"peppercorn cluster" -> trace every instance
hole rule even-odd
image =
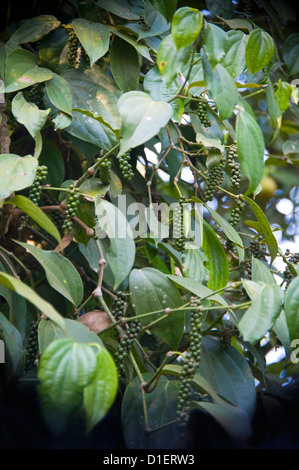
[[[239,223],[241,214],[245,208],[245,204],[241,199],[237,198],[236,201],[237,206],[233,208],[231,212],[231,215],[229,219],[229,223],[233,226],[235,226]]]
[[[40,199],[41,194],[42,190],[42,184],[46,178],[48,174],[48,171],[47,166],[43,165],[42,166],[38,166],[36,170],[36,174],[33,182],[29,192],[29,199],[36,205],[37,205]]]
[[[299,264],[299,253],[290,253],[290,251],[291,250],[287,249],[284,255],[288,262],[294,264]],[[286,287],[287,287],[294,277],[294,275],[291,270],[289,266],[287,265],[283,273],[283,277],[286,283]]]
[[[76,65],[77,61],[78,52],[79,44],[79,40],[75,33],[73,29],[69,29],[69,36],[67,45],[68,45],[67,53],[68,55],[68,61],[70,65]]]
[[[141,323],[137,320],[132,320],[126,324],[123,333],[119,334],[118,332],[119,340],[118,346],[115,355],[115,362],[120,376],[125,374],[125,361],[127,357],[131,347],[134,341],[138,336],[142,327]],[[120,291],[121,292],[117,292],[116,296],[113,302],[112,312],[116,320],[120,320],[124,315],[126,307],[126,303],[125,301],[126,295]]]
[[[32,103],[33,103],[40,108],[44,107],[43,98],[43,88],[41,84],[40,83],[36,83],[29,87],[24,93],[26,100]]]
[[[189,416],[191,401],[192,387],[191,382],[195,374],[200,362],[201,356],[202,330],[202,322],[201,313],[199,310],[199,299],[195,297],[191,297],[190,302],[190,306],[195,308],[190,313],[190,329],[189,336],[190,342],[189,347],[185,354],[181,360],[182,367],[179,379],[179,387],[177,413],[177,420],[181,429],[182,429],[186,426]]]
[[[130,162],[130,154],[124,154],[119,156],[119,164],[120,170],[122,175],[125,180],[129,181],[133,178],[134,174],[132,166]]]
[[[238,188],[239,188],[241,179],[240,166],[239,162],[237,161],[236,161],[238,157],[237,148],[236,144],[233,144],[229,149],[227,152],[227,164],[230,169],[231,173],[230,181],[233,187]]]
[[[222,183],[224,175],[224,170],[226,162],[226,158],[222,157],[219,162],[219,163],[212,166],[209,170],[208,174],[208,178],[205,185],[205,191],[204,193],[205,201],[209,201],[213,199],[215,193],[218,185]]]
[[[175,239],[175,248],[179,251],[184,252],[185,250],[185,244],[184,221],[184,204],[186,203],[186,199],[184,196],[180,196],[179,199],[178,204],[175,208],[173,212],[173,236]]]
[[[71,184],[68,189],[70,193],[67,199],[67,206],[65,210],[65,219],[62,228],[63,232],[65,233],[72,230],[72,219],[76,214],[78,208],[80,196],[80,193],[78,188],[76,188],[74,184]]]
[[[26,350],[26,354],[25,369],[26,371],[30,370],[33,366],[35,362],[38,350],[38,323],[33,321],[32,320],[31,324],[29,336]]]
[[[99,176],[101,180],[104,185],[108,185],[111,181],[111,175],[110,171],[111,167],[111,161],[109,160],[105,160],[101,162],[99,168]],[[98,158],[97,161],[100,161],[100,158]]]
[[[199,102],[197,109],[197,114],[201,122],[205,127],[209,127],[211,126],[211,122],[208,117],[207,114],[207,104],[204,102]]]
[[[260,241],[256,239],[252,239],[251,241],[250,239],[250,247],[249,245],[250,252],[253,257],[261,260],[265,260],[266,259],[265,252],[265,248],[264,246],[260,244]]]

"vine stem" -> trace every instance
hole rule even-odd
[[[140,389],[141,389],[143,408],[145,424],[145,428],[144,430],[146,434],[150,431],[148,419],[148,415],[146,401],[145,391],[143,387],[144,382],[145,383],[142,375],[132,352],[130,351],[129,355],[132,363],[141,385]]]
[[[103,161],[105,160],[111,155],[116,152],[120,145],[120,142],[113,147],[113,148],[106,152],[104,156],[99,159],[95,164],[88,168],[84,174],[79,178],[75,184],[75,187],[79,187],[87,180],[90,175],[94,175]]]

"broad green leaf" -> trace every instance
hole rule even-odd
[[[100,178],[92,178],[87,180],[86,180],[79,188],[82,195],[83,195],[90,199],[95,200],[97,196],[104,196],[107,192],[110,186],[106,185],[105,185],[101,182]]]
[[[253,300],[260,295],[262,288],[264,283],[258,282],[252,280],[242,279],[242,283],[245,290],[248,296],[251,300]]]
[[[121,38],[115,37],[112,43],[110,54],[110,63],[111,71],[116,83],[123,92],[126,92],[137,89],[139,81],[140,70],[138,53],[135,48],[131,45],[127,43]]]
[[[227,41],[225,46],[226,52],[222,62],[222,64],[228,71],[234,79],[238,77],[244,71],[246,67],[245,56],[245,50],[248,36],[240,31],[232,30],[226,33]]]
[[[97,146],[106,150],[109,150],[116,145],[117,141],[116,137],[114,133],[110,128],[103,125],[96,119],[88,116],[80,111],[73,111],[73,119],[71,124],[67,127],[63,126],[68,133],[77,138],[89,143]]]
[[[46,316],[59,326],[64,330],[64,320],[62,316],[53,308],[51,304],[47,302],[43,299],[33,290],[28,286],[20,280],[6,273],[0,272],[0,283],[7,287],[16,292],[30,302]]]
[[[138,37],[138,41],[145,38],[161,35],[170,29],[170,26],[162,13],[157,9],[149,2],[146,2],[144,6],[144,20],[146,24],[146,28],[142,26],[139,32]]]
[[[202,49],[201,51],[205,81],[209,93],[213,99],[219,111],[221,119],[225,119],[231,117],[235,106],[239,100],[239,93],[232,77],[222,64],[218,63],[212,71],[211,65]]]
[[[263,177],[264,165],[264,155],[265,145],[262,131],[255,119],[250,114],[244,110],[242,110],[237,114],[236,125],[236,132],[238,155],[241,167],[241,168],[249,181],[249,186],[246,192],[246,194],[254,193]]]
[[[292,86],[287,82],[280,79],[278,81],[278,85],[277,89],[275,93],[276,100],[280,108],[282,114],[287,110],[290,104],[290,100],[292,93]]]
[[[60,235],[56,227],[49,217],[37,206],[29,199],[21,195],[17,195],[7,201],[8,204],[12,204],[16,206],[23,211],[48,233],[56,239],[59,244],[61,240]]]
[[[253,30],[253,26],[251,22],[242,18],[234,18],[230,19],[222,18],[222,19],[231,29],[232,30],[244,30],[250,32]],[[228,31],[227,34],[233,32],[235,31]]]
[[[90,116],[92,116],[99,121],[99,123],[103,124],[114,131],[120,128],[120,118],[117,103],[118,99],[121,95],[121,92],[112,79],[93,69],[88,71],[70,70],[64,73],[63,77],[71,87],[73,99],[73,109],[80,110],[86,110],[90,112]],[[86,119],[87,125],[94,120],[92,119]]]
[[[171,34],[163,39],[160,44],[158,49],[157,56],[157,65],[162,76],[167,86],[170,87],[172,83],[177,77],[189,60],[191,56],[192,47],[191,45],[180,48],[182,49],[177,50],[175,43]]]
[[[259,295],[253,300],[251,305],[244,314],[237,325],[244,340],[254,344],[261,339],[271,329],[282,310],[283,292],[280,286],[272,284],[265,284],[262,288]]]
[[[178,390],[177,381],[168,380],[166,377],[160,377],[156,387],[151,393],[146,393],[144,397],[146,404],[148,422],[148,426],[155,432],[149,433],[148,438],[146,438],[144,430],[146,425],[144,417],[142,396],[140,388],[140,382],[137,377],[129,383],[126,389],[123,397],[121,415],[121,422],[127,448],[132,449],[174,449],[178,438],[178,429],[175,423],[167,426],[167,433],[162,427],[159,431],[159,426],[175,421],[176,415]],[[143,376],[146,381],[150,380],[151,374],[148,373]]]
[[[5,347],[5,367],[9,373],[16,374],[20,371],[24,363],[25,356],[24,353],[24,349],[21,335],[17,328],[0,312],[0,331],[1,329],[0,339],[4,341]]]
[[[224,30],[218,26],[211,23],[205,22],[204,28],[202,32],[202,43],[207,57],[213,68],[224,56],[226,45],[227,38],[226,34]]]
[[[276,284],[276,282],[272,273],[265,263],[262,261],[254,257],[252,257],[252,281],[257,282],[259,282],[267,284]]]
[[[196,136],[196,142],[199,143],[203,144],[204,147],[212,148],[216,148],[221,151],[219,152],[224,152],[225,148],[226,147],[222,144],[220,139],[218,138],[210,138],[203,134],[199,133],[197,133]]]
[[[153,60],[149,52],[149,50],[145,45],[141,44],[135,40],[133,36],[125,33],[113,26],[109,26],[108,28],[110,32],[124,40],[128,43],[130,44],[136,49],[138,53],[150,62],[153,63]]]
[[[146,315],[140,318],[142,325],[145,326],[165,315],[163,311],[166,308],[181,308],[182,301],[178,290],[170,281],[165,274],[153,268],[144,268],[142,269],[133,269],[130,275],[129,282],[132,304],[135,311],[136,315],[141,315],[162,310],[162,312],[151,315]],[[158,338],[167,343],[172,349],[176,350],[183,333],[184,323],[184,310],[169,314],[169,316],[149,328]]]
[[[53,76],[53,72],[48,69],[40,67],[36,64],[35,56],[29,51],[22,49],[13,50],[7,57],[5,65],[6,67],[4,85],[4,87],[1,87],[0,92],[4,91],[8,93],[26,88],[34,84],[49,80]]]
[[[249,418],[243,410],[237,407],[226,404],[226,405],[200,401],[198,402],[192,402],[192,409],[200,409],[209,414],[217,421],[220,425],[233,439],[241,442],[243,441],[247,442],[252,433],[251,424]]]
[[[118,376],[115,364],[109,352],[104,348],[99,348],[97,355],[96,371],[92,379],[84,389],[84,404],[87,420],[87,433],[90,433],[95,426],[103,419],[113,404],[116,396],[118,384]]]
[[[91,381],[96,373],[97,365],[97,357],[92,347],[84,343],[76,343],[73,339],[67,338],[54,340],[41,355],[38,371],[38,376],[40,383],[38,387],[38,391],[41,403],[41,411],[46,422],[54,434],[60,434],[66,429],[72,415],[80,408],[83,398],[83,390]]]
[[[196,246],[195,248],[190,247],[189,249],[187,246],[183,255],[183,261],[182,265],[183,269],[183,276],[186,278],[190,278],[200,283],[203,283],[207,281],[209,277],[208,271],[204,264],[207,260],[207,259],[204,253],[200,248]]]
[[[178,50],[194,42],[197,38],[202,28],[203,24],[203,16],[202,12],[196,9],[189,7],[183,7],[176,10],[176,11],[173,17],[171,25],[171,31],[174,42]]]
[[[154,101],[167,101],[172,98],[176,95],[178,90],[178,86],[176,82],[173,82],[170,87],[167,87],[165,82],[162,77],[161,73],[159,71],[158,67],[154,67],[148,71],[144,78],[143,85],[144,91],[148,93]]]
[[[29,252],[41,265],[44,268],[48,282],[52,287],[76,306],[78,306],[82,299],[83,295],[83,284],[80,275],[69,259],[66,258],[60,253],[48,250],[44,250],[29,244],[21,242],[16,242],[19,244]]]
[[[35,138],[37,134],[42,129],[46,122],[50,109],[46,110],[40,110],[34,103],[28,102],[25,99],[22,92],[20,92],[13,98],[12,103],[12,112],[15,117],[17,121],[24,125],[33,138]]]
[[[218,294],[214,294],[214,291],[204,285],[193,279],[189,278],[172,275],[166,276],[177,285],[182,288],[192,293],[198,297],[202,299],[208,298],[210,300],[220,304],[220,305],[227,306],[225,299]]]
[[[51,15],[41,15],[34,18],[24,21],[19,28],[15,31],[11,37],[11,41],[21,44],[39,41],[42,37],[48,34],[53,30],[59,27],[61,23],[57,18]]]
[[[245,411],[250,418],[254,412],[255,406],[256,396],[254,380],[249,366],[247,362],[239,352],[232,346],[222,349],[219,338],[208,336],[204,336],[202,343],[202,351],[200,364],[197,370],[200,375],[204,377],[216,393],[234,405]]]
[[[275,126],[277,123],[278,118],[282,115],[281,110],[279,105],[276,99],[274,89],[272,82],[268,78],[267,82],[268,86],[266,88],[266,98],[267,108],[273,125]]]
[[[177,2],[177,0],[150,0],[151,2],[158,11],[166,18],[167,22],[170,22],[176,10]]]
[[[46,183],[50,183],[53,187],[59,187],[62,183],[64,179],[65,173],[64,161],[61,153],[58,147],[50,140],[46,138],[43,138],[42,146],[42,150],[40,155],[38,159],[40,165],[47,165],[48,173]]]
[[[272,37],[268,33],[261,29],[255,29],[249,35],[245,51],[245,58],[247,66],[251,74],[253,74],[263,69],[270,61],[274,53],[275,46]]]
[[[270,225],[266,216],[262,210],[253,200],[246,196],[244,198],[251,207],[256,218],[258,222],[258,228],[259,232],[263,233],[266,242],[271,256],[271,264],[276,257],[278,250],[278,246],[277,241],[273,233]]]
[[[139,20],[139,16],[133,12],[130,3],[129,4],[127,0],[121,0],[121,2],[117,0],[97,0],[95,4],[101,8],[105,9],[119,17],[129,20]]]
[[[42,354],[50,344],[57,339],[64,338],[72,338],[75,342],[86,343],[97,343],[101,346],[104,347],[103,343],[97,334],[89,329],[88,327],[78,321],[66,318],[64,319],[65,329],[64,331],[56,324],[50,320],[46,320],[42,318],[39,323],[38,328],[38,336],[39,350]]]
[[[299,278],[297,275],[290,283],[287,288],[285,295],[284,307],[287,325],[289,330],[290,340],[299,338],[299,320],[298,322],[299,316]]]
[[[0,201],[10,196],[14,191],[18,191],[30,186],[34,181],[36,170],[38,163],[37,159],[29,155],[23,157],[13,154],[0,154]]]
[[[286,351],[286,354],[291,354],[292,351],[290,338],[290,334],[287,322],[285,311],[282,309],[280,314],[276,321],[275,322],[272,329],[277,336],[281,342]],[[298,336],[296,336],[297,340]]]
[[[96,230],[99,238],[104,238],[106,235],[109,239],[110,243],[109,249],[106,252],[106,260],[114,276],[114,288],[116,289],[129,274],[133,266],[135,258],[135,245],[132,230],[125,217],[121,211],[116,206],[109,202],[104,200],[97,196],[95,202],[96,215],[98,220]]]
[[[87,20],[83,18],[78,18],[72,21],[72,26],[74,31],[89,57],[90,61],[90,67],[108,51],[109,46],[110,34],[108,28],[103,24]]]
[[[155,136],[168,122],[172,116],[172,109],[170,105],[163,101],[153,101],[148,94],[140,91],[131,91],[122,95],[118,102],[119,111],[122,119],[121,128],[121,143],[119,153],[119,155],[123,154],[130,149],[138,146]]]
[[[209,280],[207,283],[208,287],[213,290],[217,290],[221,288],[226,286],[229,279],[229,271],[227,258],[226,253],[216,233],[204,219],[203,221],[203,243],[202,248],[205,254],[207,259],[206,266],[209,272]]]
[[[287,75],[292,76],[298,74],[299,70],[299,33],[293,33],[288,37],[283,45],[282,54],[283,52],[283,58],[287,65]]]
[[[71,89],[69,85],[65,79],[61,76],[55,73],[54,73],[52,78],[46,82],[46,91],[49,99],[53,105],[60,110],[61,110],[67,114],[72,115],[72,94]]]

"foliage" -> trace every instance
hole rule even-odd
[[[45,11],[44,2],[35,2],[31,17],[7,18],[0,43],[1,111],[0,195],[1,199],[0,244],[0,334],[6,345],[5,380],[31,384],[39,394],[38,408],[51,435],[63,436],[73,429],[83,429],[87,440],[107,417],[120,407],[119,425],[127,448],[177,448],[193,446],[189,418],[198,414],[211,416],[240,445],[249,442],[259,393],[278,393],[282,386],[295,382],[298,370],[293,341],[298,339],[298,253],[283,248],[280,242],[297,240],[299,100],[297,86],[299,36],[296,32],[292,7],[278,2],[199,1],[119,0],[56,2],[60,8]],[[285,353],[275,364],[267,363],[267,354],[277,348]],[[288,216],[278,210],[277,203],[288,200],[294,209]]]

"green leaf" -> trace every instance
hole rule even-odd
[[[172,115],[172,109],[170,105],[163,101],[153,101],[149,95],[140,91],[132,91],[122,95],[118,102],[119,111],[122,119],[121,128],[121,142],[119,155],[123,154],[130,149],[138,146],[155,136],[168,122]]]
[[[205,26],[202,33],[202,43],[207,57],[213,68],[224,56],[227,38],[226,34],[224,30],[218,26],[211,23],[205,22]]]
[[[41,15],[34,18],[24,21],[18,29],[11,36],[10,40],[15,42],[21,44],[39,41],[42,37],[48,34],[53,30],[59,27],[61,23],[57,18],[51,15]]]
[[[218,294],[214,294],[214,291],[204,285],[193,279],[189,278],[172,275],[166,276],[177,285],[186,290],[192,293],[200,298],[207,298],[212,301],[221,304],[219,305],[227,306],[225,299]]]
[[[6,317],[0,312],[0,318],[1,340],[3,340],[5,345],[5,367],[10,373],[15,374],[21,371],[25,359],[24,350],[21,334],[14,325],[10,323]]]
[[[56,227],[51,220],[45,215],[43,211],[30,200],[22,195],[17,195],[10,199],[6,203],[15,205],[16,206],[23,211],[48,233],[56,239],[59,244],[61,242],[61,238],[59,233]]]
[[[110,32],[124,40],[128,43],[132,45],[137,51],[137,52],[151,63],[153,63],[153,59],[152,59],[148,48],[142,44],[141,44],[134,39],[132,35],[125,34],[125,33],[113,26],[109,26],[108,28]]]
[[[288,70],[287,71],[288,76],[293,76],[299,73],[299,33],[293,33],[288,37],[283,45],[282,51],[283,55],[283,58],[287,65]]]
[[[33,138],[36,138],[36,136],[43,127],[45,125],[50,109],[46,110],[41,110],[33,103],[27,102],[24,97],[22,91],[13,98],[12,103],[12,112],[15,117],[17,121],[24,125]]]
[[[0,283],[9,288],[23,297],[31,303],[45,315],[64,330],[64,320],[62,316],[52,307],[52,305],[43,299],[33,290],[23,282],[8,274],[0,272]]]
[[[90,61],[90,67],[108,51],[109,47],[110,34],[108,28],[103,24],[87,20],[83,18],[78,18],[72,21],[72,26],[74,31],[89,57]]]
[[[38,392],[40,397],[42,414],[46,422],[54,434],[60,434],[65,430],[72,415],[80,408],[83,398],[83,388],[89,384],[95,374],[97,366],[97,359],[92,347],[83,343],[77,343],[69,338],[64,338],[53,341],[41,355],[38,371],[38,376],[40,383],[38,387]]]
[[[256,398],[255,385],[251,370],[247,362],[239,352],[232,346],[226,348],[222,348],[219,339],[211,336],[204,336],[202,343],[202,352],[200,364],[197,370],[207,381],[216,393],[234,405],[245,411],[250,418],[254,413]]]
[[[56,324],[50,320],[46,320],[42,318],[39,323],[38,328],[38,334],[39,350],[42,354],[50,344],[54,341],[61,338],[72,338],[75,342],[86,343],[97,343],[101,346],[104,347],[103,343],[97,334],[89,329],[88,327],[78,321],[65,318],[64,321],[65,326],[65,330],[63,330]]]
[[[290,104],[290,100],[292,93],[292,86],[287,82],[280,79],[278,81],[278,85],[277,89],[275,93],[276,100],[280,108],[282,114],[287,110]]]
[[[245,58],[247,66],[251,74],[253,74],[263,69],[270,61],[274,53],[274,43],[272,37],[262,29],[255,29],[249,35],[245,51]]]
[[[238,233],[230,223],[219,214],[215,211],[205,204],[205,208],[209,211],[212,217],[215,221],[222,229],[224,233],[227,237],[230,240],[236,245],[242,249],[242,253],[241,251],[242,256],[240,260],[241,261],[243,260],[244,254],[244,247],[243,242],[241,238]]]
[[[298,322],[299,316],[299,277],[295,277],[290,283],[287,288],[285,295],[284,308],[286,317],[286,321],[288,326],[290,336],[290,340],[297,339],[299,336],[299,320]]]
[[[252,433],[251,425],[250,421],[244,411],[239,408],[234,406],[212,403],[202,401],[193,403],[192,409],[200,409],[209,414],[217,421],[220,425],[234,440],[246,442]]]
[[[259,282],[267,284],[276,284],[275,278],[270,270],[264,262],[254,257],[252,257],[252,281],[257,282]]]
[[[209,272],[209,280],[207,284],[208,287],[213,290],[217,290],[221,288],[226,286],[229,279],[229,271],[227,258],[226,253],[217,235],[207,222],[203,219],[203,243],[202,248],[208,260],[206,263],[206,267]]]
[[[52,287],[77,307],[83,298],[83,284],[80,275],[69,259],[66,258],[60,253],[48,250],[44,250],[32,245],[21,242],[16,242],[19,244],[29,252],[41,264],[45,271],[48,282]]]
[[[72,115],[72,94],[71,89],[69,85],[65,79],[61,76],[55,73],[54,73],[52,78],[46,82],[46,91],[49,99],[56,107],[64,112],[69,115]]]
[[[138,53],[134,47],[126,42],[122,38],[115,37],[112,43],[110,54],[110,63],[111,71],[116,83],[123,92],[126,92],[137,89],[139,81],[140,70]]]
[[[30,186],[34,181],[36,170],[38,163],[37,159],[29,155],[23,157],[13,154],[0,154],[0,201],[10,196],[14,191],[18,191]]]
[[[268,85],[266,88],[266,98],[267,108],[273,125],[275,126],[277,123],[278,118],[282,115],[281,110],[279,105],[276,99],[274,89],[272,82],[271,82],[269,78],[267,81]]]
[[[151,2],[158,11],[166,18],[167,22],[170,22],[176,10],[177,2],[177,0],[150,0]]]
[[[182,49],[177,50],[175,43],[171,34],[163,39],[160,44],[158,49],[157,56],[157,65],[162,76],[167,86],[170,87],[173,81],[175,80],[182,69],[187,63],[191,57],[192,47],[191,45],[180,48]]]
[[[84,389],[84,404],[87,420],[87,433],[90,433],[91,431],[105,416],[114,402],[116,396],[118,384],[118,376],[115,364],[111,356],[105,348],[99,348],[97,355],[96,371],[91,381]]]
[[[264,156],[265,146],[263,134],[255,119],[247,112],[245,110],[241,110],[237,115],[236,124],[236,132],[238,155],[241,167],[244,173],[247,177],[249,181],[249,186],[245,194],[253,193],[258,187],[261,180],[262,180],[264,168]]]
[[[240,31],[233,30],[226,33],[227,39],[225,48],[226,52],[222,62],[222,64],[231,75],[234,79],[238,77],[244,71],[246,67],[245,56],[245,50],[247,42],[248,36]]]
[[[183,275],[184,277],[193,279],[198,282],[203,283],[208,280],[208,271],[204,264],[207,260],[205,254],[200,248],[196,246],[195,248],[188,248],[187,246],[183,255]]]
[[[230,118],[232,116],[235,106],[239,100],[239,93],[235,83],[232,77],[222,64],[218,63],[213,70],[202,49],[201,52],[204,73],[204,77],[208,91],[215,103],[222,119]]]
[[[49,80],[53,77],[53,72],[45,68],[37,66],[35,56],[29,51],[22,49],[15,49],[6,57],[6,69],[5,74],[4,87],[1,87],[0,92],[4,91],[7,93],[13,92],[18,90],[26,88],[34,84]]]
[[[139,318],[144,327],[164,315],[163,310],[166,308],[178,308],[183,304],[179,293],[176,287],[170,281],[165,274],[153,268],[144,268],[142,269],[133,269],[130,275],[129,282],[132,304],[135,311],[136,315],[142,315],[151,312],[162,310],[162,312]],[[182,310],[179,312],[172,313],[167,317],[149,328],[157,337],[164,341],[174,350],[176,350],[183,333],[184,325],[184,311]]]
[[[271,257],[271,264],[276,257],[278,250],[278,246],[277,241],[272,231],[267,218],[262,210],[253,200],[246,196],[244,198],[251,207],[256,218],[258,222],[258,231],[264,235]]]
[[[144,20],[147,26],[141,26],[138,36],[138,42],[142,39],[161,35],[170,29],[170,26],[166,20],[163,14],[160,13],[151,3],[147,2],[144,6]]]
[[[139,20],[139,16],[133,12],[130,4],[127,0],[123,0],[120,2],[117,0],[98,0],[95,4],[101,8],[105,9],[119,17],[129,20]]]
[[[160,377],[156,387],[151,393],[146,393],[144,397],[146,405],[148,421],[148,425],[154,432],[150,432],[147,439],[144,430],[146,425],[144,417],[142,396],[140,388],[140,380],[136,378],[130,382],[126,388],[123,398],[121,413],[121,423],[127,448],[132,449],[142,449],[146,448],[153,449],[173,449],[178,438],[178,429],[175,423],[167,426],[167,433],[164,428],[158,429],[159,427],[171,422],[175,421],[176,416],[178,389],[177,383],[164,377]],[[148,380],[152,377],[150,373],[144,374],[144,380]]]
[[[197,38],[202,28],[203,24],[203,17],[202,12],[196,9],[189,7],[183,7],[176,10],[176,11],[173,17],[171,25],[171,32],[176,46],[178,50],[194,42]]]
[[[40,165],[47,165],[48,173],[46,183],[50,183],[53,187],[59,187],[62,183],[64,179],[65,173],[64,161],[61,153],[58,147],[50,140],[46,138],[43,138],[42,149],[41,153],[38,159]]]
[[[237,325],[245,341],[247,341],[254,344],[262,338],[272,327],[279,315],[282,309],[283,292],[280,286],[272,284],[263,285],[259,295],[254,298],[251,305],[247,310]]]
[[[99,238],[104,238],[105,234],[109,238],[110,244],[109,248],[106,252],[106,260],[114,276],[114,289],[116,289],[127,276],[130,272],[134,263],[136,250],[131,227],[122,213],[116,206],[109,202],[104,200],[97,196],[95,202],[95,207],[96,215],[98,220],[96,230],[97,234]]]

